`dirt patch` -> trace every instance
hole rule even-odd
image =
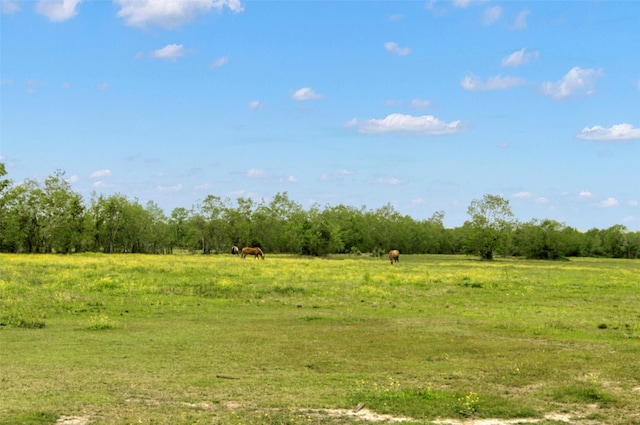
[[[448,419],[435,420],[431,422],[438,425],[502,425],[535,424],[547,420],[562,422],[569,424],[576,424],[580,422],[571,422],[572,415],[566,414],[553,413],[545,415],[544,419],[529,418],[507,419],[468,419],[466,420]],[[367,409],[363,408],[350,410],[346,409],[329,409],[312,411],[311,413],[336,417],[354,417],[366,422],[383,422],[388,423],[417,422],[415,418],[388,415],[386,414],[378,414]]]
[[[62,416],[56,421],[56,425],[88,425],[90,421],[91,420],[87,417],[71,416]]]
[[[331,409],[316,411],[317,413],[337,417],[355,417],[367,422],[379,422],[396,423],[414,421],[416,419],[405,417],[401,417],[384,414],[378,414],[365,408],[355,409],[351,410],[345,409]]]
[[[506,425],[529,424],[533,424],[541,422],[544,420],[551,420],[571,424],[571,415],[565,414],[554,414],[545,415],[544,419],[524,418],[505,420],[507,419],[495,419],[463,420],[450,419],[438,420],[433,421],[434,424],[441,425]]]

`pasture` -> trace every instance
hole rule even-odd
[[[555,424],[640,424],[640,262],[632,260],[573,259],[561,263],[503,259],[487,262],[460,256],[402,256],[400,264],[390,265],[388,258],[355,257],[309,258],[267,254],[265,261],[227,255],[0,255],[0,424],[232,424],[353,424],[386,423],[431,424],[474,424],[483,419],[496,418],[492,424],[522,423]]]

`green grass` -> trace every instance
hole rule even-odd
[[[383,259],[345,256],[322,259],[269,255],[265,261],[219,256],[80,255],[68,256],[42,255],[0,255],[0,424],[55,424],[62,416],[77,416],[98,424],[354,424],[363,422],[347,413],[360,403],[376,414],[414,418],[411,423],[428,424],[437,419],[538,418],[555,412],[570,413],[577,423],[640,424],[640,261],[575,259],[567,262],[543,262],[503,259],[485,263],[465,256],[402,256],[401,264],[393,266]]]

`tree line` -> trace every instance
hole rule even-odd
[[[289,198],[286,192],[276,194],[270,201],[247,198],[232,200],[211,195],[190,208],[177,207],[168,216],[153,200],[141,205],[138,201],[121,194],[106,195],[93,193],[88,201],[72,189],[62,171],[56,171],[42,182],[27,180],[17,184],[8,179],[4,163],[0,163],[0,252],[19,253],[76,253],[83,252],[168,254],[180,250],[205,253],[228,253],[232,246],[259,246],[266,252],[321,256],[331,254],[380,255],[393,248],[404,254],[470,254],[488,260],[498,256],[519,256],[535,259],[562,259],[573,256],[624,258],[640,258],[640,232],[631,232],[622,225],[582,232],[557,221],[536,219],[523,223],[516,220],[511,211],[508,201],[499,196],[489,195],[472,201],[468,208],[469,220],[456,229],[443,226],[444,212],[435,212],[429,219],[419,220],[400,214],[390,203],[377,209],[358,208],[343,205],[305,208]]]

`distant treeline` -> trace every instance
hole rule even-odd
[[[404,254],[472,254],[488,260],[496,256],[520,256],[537,259],[561,259],[573,256],[640,258],[640,232],[630,232],[622,225],[582,232],[552,220],[533,220],[522,224],[513,218],[507,201],[498,196],[486,195],[480,200],[474,200],[469,207],[469,220],[458,228],[445,228],[443,224],[444,212],[436,212],[429,219],[420,220],[398,213],[390,204],[375,210],[341,205],[321,207],[317,205],[306,209],[289,198],[286,192],[276,194],[270,201],[239,198],[234,201],[211,195],[191,208],[176,208],[168,215],[151,200],[144,205],[119,193],[108,196],[94,193],[88,201],[72,189],[60,170],[41,183],[30,179],[16,185],[6,177],[5,165],[0,162],[0,252],[23,253],[66,253],[93,252],[116,253],[172,253],[177,249],[205,253],[229,253],[232,246],[259,246],[267,253],[288,253],[319,256],[335,253],[345,253],[357,255],[379,255],[393,248]]]

